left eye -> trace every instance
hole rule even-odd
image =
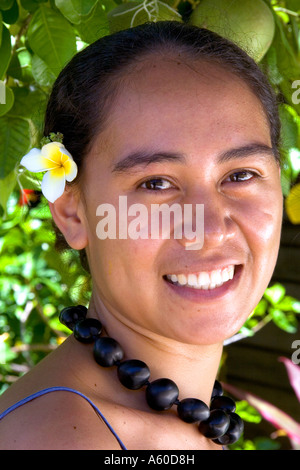
[[[242,182],[247,181],[251,179],[257,175],[255,173],[251,171],[244,170],[242,171],[234,172],[227,177],[225,181],[228,180],[231,182]]]
[[[168,181],[162,178],[153,178],[143,182],[140,186],[141,187],[145,189],[154,191],[161,190],[165,190],[170,188],[174,186]]]

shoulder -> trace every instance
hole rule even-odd
[[[67,391],[54,391],[40,396],[11,412],[0,421],[0,431],[1,437],[0,450],[81,450],[120,449],[118,442],[101,418],[84,398],[75,393]]]

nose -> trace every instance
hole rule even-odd
[[[230,239],[235,238],[237,231],[237,226],[232,216],[230,209],[230,204],[221,193],[214,196],[198,197],[193,199],[194,202],[184,203],[184,213],[190,214],[186,217],[184,217],[182,233],[182,238],[177,241],[187,249],[192,250],[208,250],[221,247]]]

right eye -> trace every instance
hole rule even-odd
[[[163,178],[151,178],[141,183],[140,187],[147,190],[154,191],[162,191],[173,188],[173,185],[167,180]]]

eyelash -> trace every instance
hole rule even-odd
[[[236,171],[227,176],[227,178],[223,181],[227,182],[234,183],[244,183],[249,181],[255,178],[259,177],[259,174],[251,170],[241,169],[243,170]],[[250,177],[239,181],[235,181],[232,179],[230,179],[236,176],[237,175],[250,175]]]
[[[158,177],[153,177],[141,183],[141,184],[138,186],[147,191],[153,191],[151,192],[160,191],[165,191],[170,189],[174,189],[174,185],[171,182],[164,178]],[[226,182],[233,183],[244,183],[260,176],[256,172],[249,170],[242,169],[244,170],[236,171],[234,172],[227,176],[228,177],[224,180],[225,184]],[[165,189],[156,189],[143,186],[154,182],[166,182],[171,186]],[[231,178],[239,178],[240,176],[241,175],[251,175],[245,179],[239,181],[237,180],[235,181]]]
[[[148,191],[165,191],[169,189],[174,189],[174,185],[169,181],[167,179],[158,177],[154,177],[147,180],[142,183],[141,183],[139,187],[142,187],[142,185],[147,185],[145,184],[150,183],[156,181],[156,182],[159,181],[159,182],[163,181],[168,183],[168,184],[172,186],[170,187],[169,188],[160,190],[156,189],[151,189],[146,187],[142,188]]]

